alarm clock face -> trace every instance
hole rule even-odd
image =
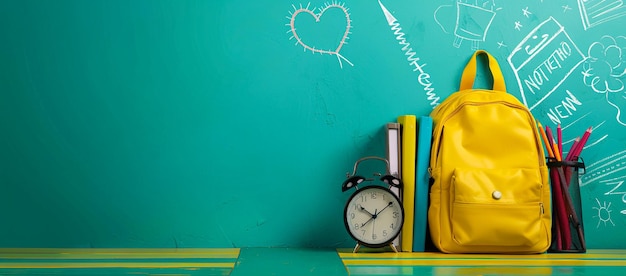
[[[345,206],[344,215],[344,221],[346,228],[351,236],[359,243],[369,247],[382,247],[390,244],[392,240],[396,238],[401,230],[404,218],[404,212],[398,197],[389,190],[378,186],[367,186],[356,191],[350,198]]]

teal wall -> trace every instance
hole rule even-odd
[[[0,1],[0,191],[0,247],[218,247],[285,246],[342,247],[354,245],[343,226],[342,211],[349,194],[340,192],[341,183],[358,158],[368,155],[384,156],[384,125],[402,114],[427,115],[435,104],[457,89],[461,71],[476,46],[489,51],[499,60],[510,92],[528,104],[539,121],[552,127],[562,124],[567,144],[591,125],[595,129],[583,155],[588,168],[582,182],[585,227],[589,248],[626,248],[622,235],[626,229],[626,131],[624,73],[626,67],[625,8],[621,3],[605,7],[586,1],[423,1],[381,0],[391,21],[395,17],[395,34],[378,1],[349,0],[327,8],[316,24],[314,15],[296,11],[302,7],[318,14],[327,1],[282,1],[213,0],[195,1],[137,0],[84,1],[80,0]]]

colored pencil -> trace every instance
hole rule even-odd
[[[556,220],[560,227],[556,228],[560,230],[560,236],[565,240],[565,244],[568,244],[567,239],[570,235],[568,220],[565,204],[563,200],[561,187],[560,182],[557,171],[553,168],[551,168],[550,171],[552,182],[553,192],[552,196],[553,198],[554,204],[553,208],[557,214]],[[545,146],[548,152],[549,160],[555,160],[555,156],[553,150],[552,144],[545,131],[541,124],[542,123],[538,123],[539,130]],[[563,248],[557,242],[557,249],[562,250]]]
[[[557,142],[559,150],[560,155],[563,156],[563,152],[562,135],[562,129],[560,123],[557,127]]]

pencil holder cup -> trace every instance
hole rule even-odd
[[[585,167],[584,162],[572,161],[557,161],[549,158],[547,164],[550,170],[550,178],[552,198],[552,242],[548,252],[553,253],[586,253],[586,247],[582,217],[582,209],[581,202],[579,176],[585,172]]]

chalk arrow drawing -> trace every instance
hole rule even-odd
[[[353,66],[353,65],[350,61],[340,54],[340,51],[349,38],[350,30],[352,28],[350,16],[347,8],[341,3],[334,2],[325,4],[323,7],[319,8],[319,13],[314,13],[318,8],[310,9],[310,3],[305,7],[301,6],[298,8],[292,5],[294,9],[287,18],[290,22],[286,25],[290,28],[287,32],[292,34],[289,40],[296,39],[296,45],[303,46],[305,53],[307,50],[316,53],[334,55],[337,57],[340,67],[343,68],[342,60]],[[334,49],[330,48],[324,49],[318,49],[305,42],[298,32],[295,26],[296,19],[301,17],[298,15],[308,15],[313,17],[316,23],[320,22],[323,15],[330,10],[340,10],[345,17],[346,26],[342,36],[338,44]]]
[[[396,18],[393,15],[383,4],[380,0],[378,0],[379,5],[385,17],[388,24],[396,37],[398,44],[403,46],[401,49],[406,57],[409,65],[414,71],[419,73],[417,77],[418,82],[423,88],[423,90],[426,94],[428,100],[433,109],[439,104],[440,98],[436,93],[434,88],[430,79],[431,77],[429,73],[424,69],[427,64],[425,63],[420,63],[420,59],[412,48],[410,43],[407,40],[400,24]]]

